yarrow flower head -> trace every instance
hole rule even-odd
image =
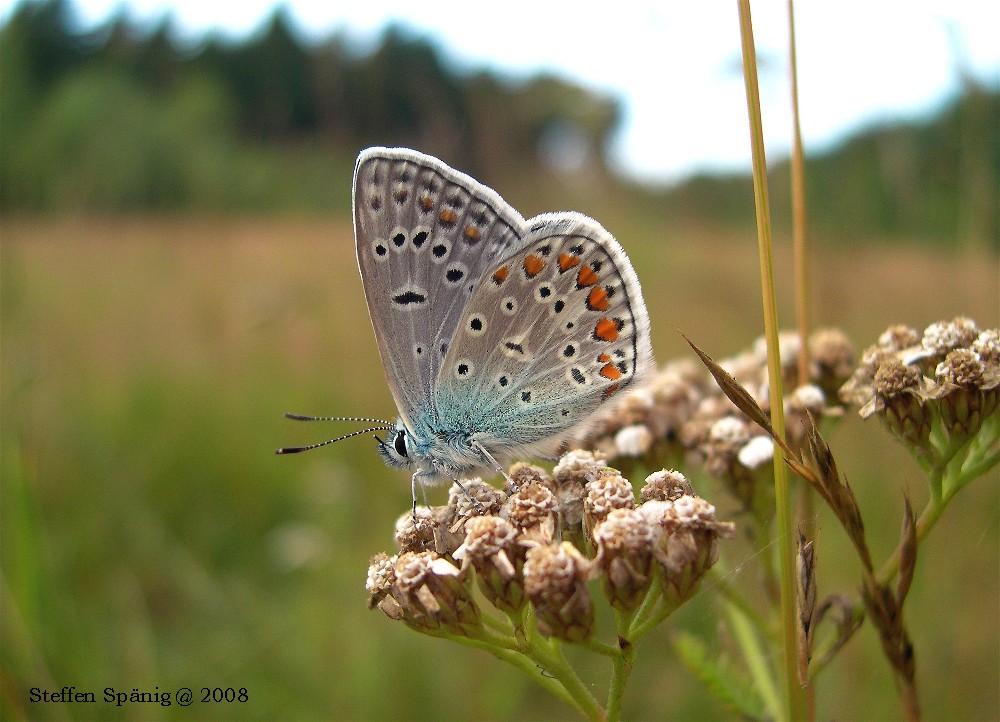
[[[587,585],[591,568],[591,562],[569,542],[558,544],[534,546],[528,550],[524,567],[524,592],[534,608],[540,630],[545,634],[565,641],[582,642],[592,634],[594,623],[594,611]]]
[[[823,392],[825,398],[837,398],[837,388],[852,374],[856,361],[856,352],[853,344],[840,329],[820,329],[809,338],[810,381]]]
[[[505,519],[495,516],[483,516],[470,519],[465,523],[466,535],[464,542],[455,552],[455,558],[474,567],[480,589],[492,605],[507,613],[517,613],[525,603],[523,587],[523,568],[527,547],[520,543],[517,528]]]
[[[535,482],[527,485],[509,497],[500,512],[500,516],[508,521],[515,527],[528,535],[537,542],[545,543],[553,540],[556,530],[558,507],[556,496],[548,486],[543,483]]]
[[[588,584],[598,578],[608,604],[621,611],[634,611],[650,597],[665,600],[667,614],[694,592],[702,576],[717,557],[717,540],[730,534],[732,525],[716,521],[714,507],[695,495],[690,482],[677,470],[663,470],[647,476],[638,501],[630,481],[593,454],[576,450],[563,456],[552,475],[537,467],[519,463],[510,469],[509,497],[476,479],[462,484],[471,498],[461,499],[454,486],[444,507],[421,507],[400,517],[395,534],[399,553],[372,557],[366,585],[371,606],[421,632],[438,636],[458,635],[485,640],[482,605],[487,603],[512,620],[514,636],[524,633],[525,615],[531,613],[540,634],[575,644],[589,639],[594,629],[594,604]],[[483,597],[472,595],[473,578]]]
[[[965,317],[957,317],[953,320],[933,323],[924,330],[918,346],[905,350],[903,360],[907,364],[919,363],[924,370],[931,371],[951,351],[955,349],[968,348],[975,340],[979,334],[979,330],[973,320]]]
[[[597,478],[607,467],[602,454],[580,449],[576,449],[568,452],[560,458],[553,471],[554,480],[558,483],[562,484],[574,481],[582,485]]]
[[[1000,365],[995,360],[991,363],[984,362],[979,353],[970,349],[953,349],[936,367],[934,383],[929,396],[938,403],[943,424],[950,435],[960,438],[967,438],[976,434],[985,419],[996,411],[1000,394]]]
[[[666,599],[678,605],[690,597],[697,589],[703,576],[718,559],[718,540],[735,535],[735,528],[732,523],[716,521],[715,507],[700,497],[685,495],[673,501],[647,502],[639,510],[653,526],[659,529],[658,541],[653,555],[662,567],[663,591]]]
[[[605,593],[612,606],[624,610],[632,610],[641,603],[652,580],[653,551],[659,532],[638,510],[630,508],[619,508],[611,511],[594,529],[593,538],[597,549],[596,564],[603,571],[602,580]]]
[[[433,509],[419,504],[413,511],[400,515],[396,521],[395,530],[395,540],[397,548],[402,552],[436,550],[445,553],[447,549],[438,549],[440,536],[443,530],[442,523],[446,516],[446,508]]]
[[[980,330],[974,321],[964,316],[951,320],[933,323],[921,333],[906,326],[892,326],[863,354],[862,363],[840,390],[841,399],[858,408],[863,419],[878,415],[896,437],[932,460],[951,453],[948,448],[978,434],[984,423],[995,415],[1000,401],[1000,371],[999,332],[995,329]]]
[[[651,500],[672,501],[686,495],[695,495],[690,483],[682,473],[676,470],[664,470],[648,475],[640,491],[640,500],[644,503]]]
[[[773,447],[762,431],[727,398],[706,369],[692,359],[673,362],[622,397],[618,404],[608,408],[575,443],[601,452],[618,467],[627,470],[639,459],[647,466],[664,464],[703,464],[708,473],[725,481],[728,488],[747,505],[770,473],[768,461],[773,460]],[[841,330],[822,328],[810,336],[806,345],[810,378],[800,384],[797,359],[803,345],[795,332],[781,332],[779,339],[784,383],[800,387],[789,397],[789,443],[795,450],[805,443],[808,416],[818,423],[822,418],[843,414],[836,391],[851,375],[855,361],[854,347]],[[762,337],[754,341],[753,348],[719,361],[719,366],[736,379],[766,413],[771,403],[767,377],[766,346]]]
[[[375,555],[369,567],[366,587],[370,595],[369,606],[379,608],[391,618],[401,620],[419,631],[435,634],[445,631],[467,635],[480,626],[479,610],[469,592],[462,571],[451,562],[431,551],[405,552],[397,556]]]
[[[632,509],[635,505],[635,496],[631,483],[615,470],[609,469],[606,472],[586,485],[586,496],[583,502],[585,531],[592,535],[594,528],[606,518],[614,509]]]

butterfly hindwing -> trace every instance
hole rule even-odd
[[[485,268],[456,328],[436,381],[436,404],[447,426],[475,430],[480,441],[498,456],[517,456],[517,448],[553,448],[568,431],[586,420],[608,399],[642,376],[652,365],[648,317],[634,270],[621,247],[599,223],[578,213],[553,213],[526,220],[524,242]]]

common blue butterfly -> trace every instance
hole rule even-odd
[[[603,406],[653,366],[648,316],[638,279],[623,249],[597,221],[576,212],[546,213],[526,220],[491,189],[433,157],[413,150],[375,147],[363,151],[355,162],[353,205],[356,252],[367,303],[387,382],[400,416],[396,423],[354,433],[386,429],[392,434],[376,448],[389,466],[413,468],[412,489],[448,480],[458,481],[484,469],[500,471],[512,460],[551,455]],[[278,450],[286,454],[317,445]]]

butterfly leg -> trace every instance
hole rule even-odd
[[[485,510],[481,503],[473,497],[459,479],[453,478],[452,480],[460,489],[475,507],[477,512],[481,515],[485,515]]]
[[[415,524],[416,522],[417,490],[419,485],[424,498],[424,505],[429,508],[430,506],[426,494],[426,485],[418,481],[418,477],[423,476],[429,476],[426,471],[421,470],[414,473],[411,478],[411,496],[412,500],[411,515]]]
[[[488,451],[482,444],[474,440],[471,443],[473,447],[479,452],[492,468],[500,473],[508,484],[513,488],[513,483],[506,471],[492,455]]]

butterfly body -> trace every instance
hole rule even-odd
[[[414,469],[413,487],[463,478],[485,469],[499,469],[510,460],[551,455],[603,405],[652,367],[648,318],[639,283],[624,251],[599,223],[579,213],[549,213],[525,220],[494,191],[432,157],[407,149],[372,148],[360,153],[355,170],[354,215],[357,260],[386,378],[400,415],[391,434],[377,449],[389,465]]]

